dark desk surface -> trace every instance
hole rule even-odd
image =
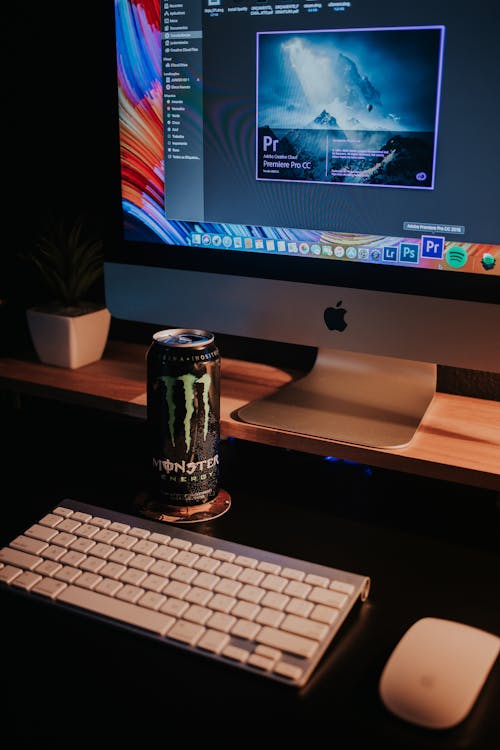
[[[500,634],[498,516],[497,495],[490,491],[338,461],[235,440],[222,444],[222,485],[232,494],[232,507],[226,515],[208,524],[198,524],[194,530],[372,576],[372,589],[368,601],[354,609],[309,684],[300,692],[282,685],[152,641],[102,623],[2,592],[3,643],[14,659],[2,665],[4,731],[10,724],[29,747],[48,747],[54,736],[55,715],[79,737],[96,732],[100,722],[112,732],[108,716],[118,723],[116,737],[141,731],[144,739],[166,739],[182,724],[191,738],[202,732],[213,739],[231,737],[236,745],[271,722],[274,739],[288,739],[296,726],[308,727],[315,746],[315,721],[337,747],[371,747],[379,739],[385,748],[497,748],[500,743],[500,662],[496,665],[470,716],[457,728],[444,732],[423,730],[394,718],[381,705],[376,689],[383,665],[400,637],[414,621],[426,615],[453,619]],[[129,418],[25,396],[20,409],[6,396],[0,402],[4,441],[2,468],[5,490],[0,543],[6,543],[66,496],[132,513],[135,496],[142,490],[149,465],[145,424]],[[227,728],[230,721],[241,723],[237,735],[230,735]]]

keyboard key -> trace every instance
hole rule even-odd
[[[146,529],[137,527],[132,527],[134,528],[129,529],[128,534],[137,538],[142,539],[146,539],[150,536],[150,532]]]
[[[254,636],[258,642],[284,651],[290,653],[307,658],[311,658],[318,647],[318,642],[274,628],[265,626]]]
[[[219,576],[232,579],[236,579],[243,569],[242,567],[227,562],[223,562],[217,569],[217,573]]]
[[[190,583],[197,575],[197,571],[192,569],[184,566],[180,566],[169,576],[174,580],[186,583]]]
[[[249,568],[245,568],[239,576],[238,579],[240,582],[253,585],[257,585],[261,582],[265,575],[265,573],[254,569]]]
[[[147,607],[154,610],[158,610],[166,601],[166,597],[160,594],[156,593],[152,591],[146,591],[137,603],[141,606]]]
[[[111,523],[109,519],[104,518],[96,516],[95,516],[93,517],[92,518],[92,524],[100,527],[101,528],[107,528],[110,524]]]
[[[9,584],[18,576],[23,572],[21,568],[15,567],[11,565],[5,565],[0,570],[0,581]]]
[[[256,567],[258,563],[257,559],[241,555],[239,555],[235,558],[234,563],[243,567],[252,569]]]
[[[276,649],[267,646],[261,645],[257,645],[253,654],[257,654],[266,658],[272,660],[273,663],[282,657],[282,652]]]
[[[235,596],[240,589],[242,588],[243,584],[239,582],[229,579],[221,578],[215,587],[214,591],[218,593],[225,594],[229,596]]]
[[[111,523],[109,527],[108,527],[110,531],[114,531],[119,533],[120,534],[125,534],[129,531],[130,527],[130,525],[124,523],[118,522],[115,522]]]
[[[96,573],[100,571],[106,564],[104,559],[92,556],[88,556],[84,561],[83,560],[80,566],[82,570],[91,572]]]
[[[232,615],[238,618],[243,618],[249,620],[254,620],[261,608],[256,604],[244,601],[238,601],[231,611]]]
[[[308,600],[319,604],[323,604],[330,607],[342,608],[348,598],[346,594],[334,591],[315,587],[308,596]]]
[[[191,588],[188,584],[178,581],[170,581],[166,587],[164,588],[163,593],[169,596],[172,596],[179,599],[183,598]]]
[[[272,574],[269,574],[261,581],[260,586],[265,589],[281,593],[288,584],[288,580],[280,576],[276,576]]]
[[[61,506],[57,506],[53,511],[53,513],[64,517],[68,517],[72,515],[73,511],[67,508]]]
[[[70,518],[65,519],[61,519],[57,527],[57,531],[62,531],[72,533],[81,526],[81,522]]]
[[[11,547],[15,549],[29,553],[35,555],[39,555],[43,551],[49,546],[46,542],[31,538],[22,535],[15,538],[11,543]]]
[[[198,647],[219,654],[230,641],[230,636],[219,631],[209,629],[204,634],[198,643]]]
[[[116,562],[127,566],[134,557],[134,552],[127,549],[118,548],[113,551],[109,556],[108,560],[111,562]],[[91,554],[95,555],[96,553],[95,549],[93,549]]]
[[[304,580],[305,576],[305,572],[301,570],[288,567],[284,567],[281,571],[281,576],[288,579],[295,580],[300,582]]]
[[[193,604],[184,612],[183,617],[186,620],[203,625],[204,625],[207,621],[212,615],[212,610],[198,605]]]
[[[257,570],[261,571],[265,573],[271,573],[269,574],[279,575],[282,569],[279,565],[265,561],[260,561],[257,566]]]
[[[305,601],[301,599],[292,598],[286,606],[285,611],[288,613],[298,615],[296,616],[308,617],[314,608],[314,605],[310,602]]]
[[[42,580],[42,576],[32,572],[28,571],[23,571],[20,575],[15,577],[12,581],[12,585],[26,590],[30,590],[37,583]]]
[[[226,614],[219,612],[215,612],[210,618],[207,623],[207,626],[223,632],[228,633],[236,622],[237,618],[231,615]]]
[[[305,583],[311,584],[311,585],[323,588],[327,588],[330,582],[328,578],[321,576],[310,574],[305,577]]]
[[[277,594],[276,592],[268,591],[262,599],[260,603],[261,605],[282,611],[285,607],[289,600],[288,596],[281,594]]]
[[[130,584],[126,584],[117,592],[116,597],[119,599],[133,603],[137,602],[145,592],[142,588]]]
[[[168,579],[154,574],[150,574],[142,581],[141,586],[144,588],[158,593],[165,587],[168,582]]]
[[[196,554],[205,556],[209,556],[211,555],[213,551],[213,547],[201,544],[193,544],[190,551]]]
[[[351,583],[344,582],[337,580],[333,580],[330,584],[330,589],[331,589],[350,595],[354,592],[354,587]]]
[[[149,541],[154,542],[160,545],[166,545],[170,542],[171,538],[171,537],[165,534],[155,532],[155,533],[150,534],[149,538],[148,536]]]
[[[35,584],[31,590],[33,592],[52,599],[56,598],[66,586],[67,584],[61,581],[51,578],[43,577],[40,581]]]
[[[170,561],[178,554],[178,550],[175,549],[166,545],[160,545],[154,551],[154,557],[166,561]]]
[[[212,574],[220,567],[221,563],[217,559],[206,557],[202,557],[192,566],[197,570]]]
[[[288,595],[296,598],[305,599],[312,589],[311,585],[295,581],[290,581],[284,590],[284,593]]]
[[[194,646],[200,638],[205,633],[205,628],[201,625],[183,620],[178,620],[168,632],[168,637],[188,644],[189,645]]]
[[[325,605],[316,605],[313,610],[309,615],[311,619],[320,622],[330,625],[336,620],[339,614],[339,610],[324,606]]]
[[[249,656],[249,652],[244,649],[230,645],[226,647],[222,650],[222,655],[228,658],[238,662],[242,663],[246,662]]]
[[[153,566],[156,561],[156,559],[152,557],[140,554],[134,556],[131,560],[129,564],[131,568],[135,568],[143,571],[147,571]]]
[[[61,517],[55,514],[49,513],[44,516],[39,522],[40,524],[48,527],[53,528],[58,525],[61,521]]]
[[[79,567],[86,557],[83,553],[71,550],[64,555],[60,558],[60,563],[74,567]],[[55,564],[50,561],[47,561],[46,564]],[[41,572],[38,569],[37,572]]]
[[[210,605],[211,609],[222,612],[228,613],[236,603],[237,600],[235,598],[221,594],[215,594],[210,601]]]
[[[82,576],[82,571],[76,568],[69,566],[64,566],[54,574],[54,578],[61,581],[68,583],[73,583],[81,574]]]
[[[158,544],[149,540],[141,539],[135,543],[131,549],[135,553],[141,553],[145,555],[151,555],[154,550],[158,548]],[[133,534],[129,534],[130,537]]]
[[[101,542],[97,542],[92,549],[92,556],[101,558],[105,560],[109,558],[111,554],[115,552],[115,547]]]
[[[57,600],[67,603],[113,618],[118,619],[126,623],[149,630],[161,635],[165,635],[175,622],[174,618],[164,614],[155,612],[146,608],[92,591],[72,585],[63,590]]]
[[[116,594],[124,585],[120,582],[109,578],[105,578],[97,584],[94,591],[105,594],[112,597],[116,595]]]
[[[190,552],[184,550],[180,550],[172,560],[176,565],[184,565],[188,567],[192,567],[197,560],[199,556]]]
[[[238,637],[249,640],[253,640],[261,629],[260,625],[254,622],[248,621],[243,619],[239,619],[233,626],[231,630],[232,634]]]
[[[38,564],[42,562],[42,558],[38,556],[29,554],[21,551],[9,548],[4,548],[0,550],[0,561],[7,565],[7,564],[27,570],[33,570]]]
[[[53,529],[39,524],[35,524],[29,528],[25,531],[25,536],[40,540],[47,542],[51,540],[58,532],[53,530]]]
[[[161,611],[167,614],[171,615],[175,617],[182,617],[183,613],[189,608],[189,603],[175,598],[168,598],[165,604],[161,607]]]
[[[127,584],[131,584],[135,586],[139,586],[142,581],[146,578],[146,572],[138,569],[133,568],[129,568],[121,575],[120,579],[123,583]]]
[[[276,674],[289,678],[293,680],[299,680],[303,673],[303,671],[300,667],[290,664],[286,662],[281,661],[274,665],[273,670]]]
[[[137,541],[135,537],[125,534],[121,534],[113,540],[113,546],[125,549],[129,549],[135,545]]]
[[[50,560],[45,560],[36,566],[37,573],[46,576],[52,577],[62,566],[60,563]]]
[[[106,544],[111,544],[119,535],[117,531],[110,530],[109,528],[103,528],[97,532],[93,538],[97,542],[102,542]]]
[[[287,615],[281,623],[280,625],[280,629],[292,633],[303,636],[310,639],[319,641],[328,633],[328,627],[324,624],[293,615]]]
[[[210,591],[213,590],[217,583],[221,580],[218,576],[207,573],[201,572],[192,581],[193,585],[206,589]]]
[[[91,524],[83,524],[76,529],[75,528],[75,533],[79,536],[87,538],[93,538],[99,531],[99,527]]]
[[[76,541],[77,537],[76,535],[65,532],[59,532],[55,534],[52,540],[51,539],[52,544],[62,547],[68,547],[72,542]]]
[[[254,653],[248,659],[247,663],[250,665],[266,671],[270,671],[274,665],[272,660]]]
[[[102,576],[92,573],[88,572],[84,572],[78,579],[78,586],[83,587],[87,589],[92,589],[102,580]]]
[[[202,606],[205,606],[212,597],[212,593],[205,589],[197,587],[193,587],[188,592],[185,597],[185,601]]]
[[[266,592],[260,588],[250,585],[245,585],[237,594],[238,598],[243,600],[249,602],[257,604],[262,599]]]
[[[227,562],[231,563],[235,559],[236,555],[228,551],[219,549],[220,550],[216,550],[212,553],[212,557],[218,560]]]
[[[55,545],[50,545],[42,550],[43,557],[52,560],[58,560],[67,553],[66,548]]]
[[[156,560],[153,565],[149,568],[149,572],[166,578],[175,570],[175,565],[161,560]]]
[[[265,625],[277,628],[283,620],[285,616],[283,612],[271,608],[264,607],[260,611],[255,620],[261,625]]]
[[[92,517],[90,514],[81,512],[73,512],[72,517],[72,519],[77,520],[83,523],[86,523],[90,521]]]
[[[81,537],[82,538],[77,538],[74,542],[69,545],[70,549],[82,552],[87,554],[95,545],[96,547],[96,542],[92,540]]]
[[[170,546],[178,549],[185,550],[189,550],[189,547],[190,549],[192,543],[183,539],[178,538],[174,538],[170,540]]]

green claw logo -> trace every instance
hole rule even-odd
[[[211,384],[211,376],[207,373],[198,378],[194,375],[189,373],[177,377],[169,376],[164,376],[159,379],[164,383],[169,416],[168,424],[171,442],[175,447],[175,437],[174,430],[176,414],[176,408],[174,398],[174,389],[177,382],[182,383],[184,394],[185,405],[184,432],[186,447],[186,452],[189,452],[191,445],[191,419],[194,413],[195,383],[201,383],[203,387],[204,421],[203,440],[206,441],[208,430],[209,414],[210,410],[209,401],[209,392]]]

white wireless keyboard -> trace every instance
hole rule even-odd
[[[371,580],[365,576],[280,555],[169,525],[65,499],[61,504],[42,518],[0,551],[0,581],[20,593],[58,605],[72,608],[84,615],[93,615],[159,640],[295,686],[304,686],[358,598],[364,601],[368,595]]]

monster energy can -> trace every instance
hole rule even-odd
[[[191,329],[168,329],[155,333],[147,354],[147,424],[151,442],[153,481],[157,500],[171,506],[195,506],[209,502],[216,496],[219,488],[220,389],[220,356],[212,334],[204,331]]]

